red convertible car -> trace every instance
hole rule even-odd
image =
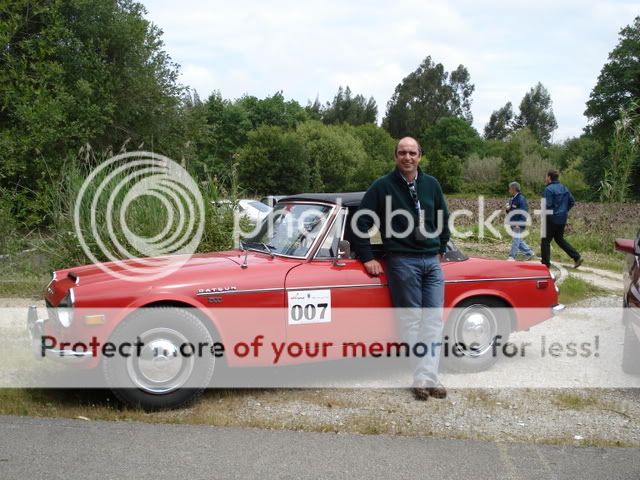
[[[267,219],[233,251],[193,255],[179,270],[159,280],[126,281],[109,272],[127,265],[97,264],[56,271],[45,293],[49,319],[40,319],[34,306],[29,309],[27,321],[36,357],[51,357],[98,371],[120,400],[149,409],[176,407],[196,398],[214,379],[220,360],[228,367],[281,365],[345,357],[345,344],[355,345],[348,356],[371,355],[370,347],[398,343],[396,325],[385,276],[371,277],[351,250],[352,220],[364,193],[339,194],[300,194],[281,199]],[[445,274],[445,339],[456,347],[455,354],[446,355],[442,363],[451,370],[476,371],[489,368],[496,360],[495,342],[505,343],[511,331],[524,330],[545,320],[564,307],[558,304],[558,289],[548,269],[543,264],[467,257],[450,243],[442,266]],[[205,344],[209,355],[193,356],[182,347]],[[275,356],[257,353],[265,345],[283,345]],[[382,245],[372,244],[383,262]],[[129,345],[129,355],[123,355],[122,345]],[[309,345],[315,345],[323,351],[309,350]]]

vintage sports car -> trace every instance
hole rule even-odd
[[[625,327],[622,367],[624,372],[632,374],[640,374],[640,230],[635,240],[629,239],[616,239],[615,246],[617,250],[628,254],[624,278],[624,286],[623,305],[624,309],[623,320]]]
[[[364,345],[398,341],[396,323],[385,276],[371,277],[351,250],[352,220],[362,198],[362,192],[338,194],[300,194],[281,199],[265,221],[233,251],[193,255],[179,270],[162,279],[130,282],[104,271],[116,267],[112,264],[90,265],[56,271],[45,293],[49,319],[40,319],[34,306],[29,309],[28,324],[35,356],[55,358],[99,371],[118,399],[148,409],[176,407],[196,398],[213,380],[221,359],[226,367],[274,365],[273,357],[245,354],[229,347],[252,342],[322,342],[330,347],[320,355],[298,355],[295,349],[284,352],[278,359],[278,365],[340,358],[339,342],[356,341]],[[443,364],[452,371],[477,371],[489,368],[496,361],[495,348],[496,338],[504,344],[511,332],[526,329],[550,317],[564,307],[558,304],[558,292],[554,278],[544,265],[534,262],[513,262],[481,258],[469,258],[450,243],[443,265],[446,283],[445,302],[445,338],[456,347],[456,354],[444,357]],[[126,358],[107,356],[104,350],[76,347],[92,340],[102,345],[137,341],[142,344],[141,350]],[[194,359],[182,352],[184,343],[203,343],[208,345],[219,344],[226,346],[225,355]],[[382,244],[372,245],[384,263]]]

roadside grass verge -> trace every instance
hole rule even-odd
[[[316,432],[351,433],[369,435],[378,434],[492,441],[520,441],[543,444],[609,447],[639,447],[640,443],[632,434],[640,423],[640,411],[636,402],[624,400],[625,392],[578,390],[569,391],[517,389],[506,391],[488,389],[452,390],[447,400],[414,401],[408,389],[380,389],[363,391],[356,389],[210,389],[195,403],[185,408],[151,413],[123,406],[106,390],[41,390],[2,389],[0,393],[0,414],[95,420],[254,428]],[[553,418],[566,418],[568,410],[572,410],[571,421],[557,423]],[[602,430],[601,425],[612,423],[617,426]],[[576,441],[575,434],[584,437]]]
[[[559,301],[564,304],[572,304],[588,298],[605,295],[608,291],[593,284],[570,274],[560,285]]]

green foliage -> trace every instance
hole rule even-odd
[[[303,192],[309,189],[310,170],[309,159],[306,146],[301,137],[294,132],[288,132],[279,127],[264,125],[249,133],[248,143],[240,150],[238,174],[240,183],[257,194],[290,194]]]
[[[576,200],[588,200],[590,197],[590,188],[587,184],[584,177],[582,165],[582,160],[578,158],[568,165],[562,172],[562,183],[569,189]]]
[[[322,121],[327,124],[334,124],[347,123],[353,125],[360,125],[376,122],[378,110],[377,105],[373,97],[367,99],[362,95],[353,96],[348,85],[344,90],[340,86],[336,95],[331,103],[327,102],[326,107],[321,111]]]
[[[600,200],[604,202],[627,202],[631,185],[631,177],[634,167],[640,163],[640,107],[640,101],[636,100],[626,109],[621,114],[620,119],[615,122],[615,132],[613,142],[610,149],[610,157],[600,189]]]
[[[0,235],[0,255],[1,255],[16,251],[17,239],[17,228],[18,226],[13,211],[12,213],[13,198],[13,194],[5,189],[0,188],[0,225],[2,225],[2,235]]]
[[[513,130],[514,126],[514,114],[511,102],[507,102],[505,106],[492,113],[489,120],[484,129],[484,138],[488,140],[505,140]]]
[[[310,187],[318,191],[333,192],[341,192],[353,190],[361,179],[356,178],[357,173],[366,162],[367,155],[360,140],[350,132],[350,129],[332,125],[327,126],[315,121],[310,121],[299,125],[297,133],[305,144],[309,157],[312,177],[316,183],[319,179],[321,184],[311,184]]]
[[[416,70],[403,79],[401,83],[396,87],[393,95],[387,105],[386,115],[383,121],[383,127],[396,139],[407,135],[417,138],[428,128],[432,126],[440,119],[447,116],[457,116],[472,124],[471,97],[475,87],[470,82],[470,76],[466,68],[461,65],[454,71],[449,74],[440,63],[435,64],[429,55]]]
[[[260,99],[254,96],[244,96],[235,102],[235,105],[245,112],[251,124],[251,129],[256,129],[262,125],[278,126],[286,129],[290,129],[307,120],[308,116],[306,111],[297,101],[293,100],[285,101],[283,94],[280,90],[272,96]]]
[[[443,117],[435,125],[426,130],[421,139],[422,146],[425,152],[433,150],[439,150],[444,154],[450,156],[457,156],[460,158],[465,158],[477,149],[480,142],[480,137],[474,128],[461,118],[455,117]]]
[[[438,120],[436,124],[426,130],[421,140],[425,155],[428,160],[428,172],[439,180],[445,192],[450,193],[459,191],[461,186],[461,176],[463,168],[463,159],[476,149],[480,142],[479,134],[465,120],[455,117],[445,117]]]
[[[444,193],[452,193],[459,192],[461,188],[461,177],[463,166],[463,162],[458,156],[446,154],[440,150],[433,150],[425,155],[427,162],[425,169],[426,173],[435,177],[441,185]]]
[[[375,179],[389,172],[393,167],[393,162],[395,147],[395,141],[386,130],[373,124],[366,124],[355,127],[351,130],[352,134],[361,141],[364,150],[367,158],[356,170],[355,176],[353,184],[354,190],[366,190]]]
[[[620,118],[620,110],[628,108],[631,99],[640,98],[640,35],[640,16],[636,16],[633,23],[620,30],[618,45],[610,52],[607,63],[603,66],[597,81],[586,104],[585,114],[590,120],[588,131],[605,143],[609,143],[612,139],[615,131],[614,123]],[[636,113],[638,113],[638,105],[636,105]]]
[[[142,195],[124,208],[125,196],[139,179],[128,178],[129,171],[116,171],[120,164],[114,164],[98,174],[87,186],[79,211],[79,225],[85,243],[99,261],[106,261],[108,257],[98,243],[99,238],[106,247],[106,251],[118,258],[127,258],[119,249],[117,241],[133,254],[145,256],[127,240],[127,235],[118,217],[123,211],[126,224],[137,236],[149,238],[169,228],[163,238],[167,238],[180,227],[177,215],[172,217],[159,199],[150,195]],[[74,219],[76,202],[83,184],[92,166],[105,160],[112,154],[108,151],[96,154],[90,147],[82,148],[78,161],[66,163],[63,167],[61,178],[58,183],[40,194],[52,220],[51,234],[37,246],[49,263],[47,268],[52,269],[84,264],[90,262],[76,235],[76,225]],[[231,177],[227,183],[233,186],[230,190],[224,190],[216,180],[208,179],[201,183],[205,217],[203,235],[197,251],[202,252],[225,249],[232,246],[233,215],[231,210],[221,212],[213,206],[212,201],[222,197],[235,201],[237,193],[237,180],[233,167],[227,174]],[[112,200],[111,211],[113,216],[109,222],[107,204]],[[96,199],[97,203],[95,207],[85,199]],[[98,190],[101,186],[106,188],[98,196]],[[92,225],[96,228],[97,236],[92,229]],[[93,214],[95,221],[90,220]]]
[[[482,157],[477,153],[473,153],[466,158],[463,168],[462,177],[463,182],[468,183],[481,184],[485,183],[496,182],[499,177],[499,171],[502,161],[502,157],[494,157],[492,156]]]
[[[180,88],[176,83],[177,69],[162,49],[161,31],[143,17],[146,12],[141,4],[126,0],[55,0],[45,3],[20,0],[2,4],[0,14],[4,27],[1,32],[0,71],[0,186],[15,188],[22,208],[15,213],[30,224],[42,223],[47,218],[42,206],[34,202],[34,192],[46,187],[51,178],[57,182],[63,163],[74,156],[79,146],[89,142],[101,149],[131,141],[136,145],[146,142],[150,145],[169,147],[175,143],[176,109],[179,99]]]
[[[510,182],[516,181],[522,184],[522,176],[523,150],[518,138],[516,137],[512,137],[509,142],[506,143],[499,171],[500,182],[505,190]]]
[[[528,128],[539,143],[543,145],[549,145],[553,131],[557,128],[557,122],[553,113],[551,97],[547,89],[540,82],[523,97],[520,106],[520,112],[514,122],[515,128]]]

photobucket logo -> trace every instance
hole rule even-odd
[[[139,282],[153,281],[166,276],[180,268],[195,251],[202,237],[205,219],[204,201],[196,183],[184,168],[167,157],[149,152],[128,152],[108,159],[91,172],[82,185],[75,203],[74,214],[74,227],[81,246],[87,257],[106,273],[124,280]],[[98,251],[113,263],[100,263],[96,255]],[[156,225],[145,232],[141,225]]]

